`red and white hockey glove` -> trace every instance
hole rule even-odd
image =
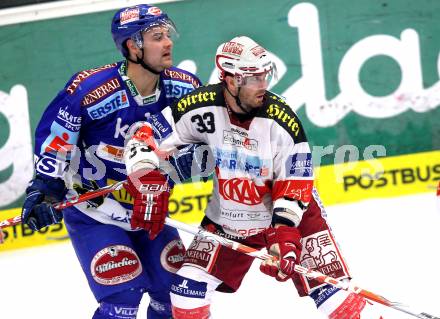
[[[269,254],[275,256],[279,259],[275,261],[269,259],[262,262],[259,269],[265,274],[275,278],[279,281],[285,281],[292,277],[294,273],[294,265],[299,262],[300,254],[302,246],[300,241],[301,237],[299,230],[295,227],[284,226],[280,226],[277,228],[269,228],[265,231],[266,245]]]
[[[159,170],[139,170],[129,175],[126,189],[134,199],[133,212],[131,219],[131,228],[136,229],[141,228],[149,232],[149,237],[153,240],[160,232],[163,229],[168,210],[168,206],[170,191],[166,176],[162,175]]]

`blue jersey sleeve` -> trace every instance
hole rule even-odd
[[[58,94],[48,106],[42,116],[35,132],[35,165],[36,173],[45,177],[53,178],[62,177],[69,164],[72,154],[75,149],[79,137],[82,121],[80,104],[76,102],[76,95],[69,92],[69,86],[72,82],[72,79]]]

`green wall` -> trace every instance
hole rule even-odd
[[[439,80],[440,2],[435,0],[383,0],[318,0],[306,2],[280,0],[274,1],[255,0],[251,1],[223,0],[213,1],[193,0],[159,5],[175,22],[180,32],[180,38],[175,44],[175,65],[184,60],[193,60],[197,67],[197,74],[204,82],[208,81],[214,69],[213,57],[218,44],[237,35],[248,35],[275,54],[282,62],[279,69],[286,71],[272,90],[285,96],[302,120],[312,145],[324,147],[333,144],[335,149],[344,144],[356,145],[361,153],[369,145],[383,145],[388,156],[440,149],[440,85]],[[120,56],[115,49],[110,33],[110,22],[113,12],[103,12],[92,14],[0,27],[0,91],[7,94],[16,84],[23,84],[27,91],[30,123],[23,123],[33,132],[44,108],[75,72],[119,60]],[[2,111],[0,103],[0,151],[10,136],[10,120]],[[0,184],[13,183],[10,178],[14,169],[13,157],[18,155],[11,154],[9,158],[0,158],[0,169],[9,160],[11,165],[0,171]],[[7,204],[0,195],[0,208],[19,207],[22,199],[15,189],[16,200]],[[335,151],[323,157],[321,164],[333,164]],[[364,48],[372,48],[369,56]]]

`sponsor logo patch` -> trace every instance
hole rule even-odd
[[[125,148],[106,144],[102,142],[101,141],[96,150],[96,155],[103,159],[114,162],[119,163],[123,163],[123,159],[124,149]]]
[[[273,188],[273,193],[272,197],[276,199],[278,198],[287,197],[297,200],[308,202],[311,200],[313,183],[313,180],[286,180],[284,181],[275,181]]]
[[[192,76],[186,73],[175,70],[165,69],[164,72],[164,74],[172,79],[173,79],[186,82],[192,84],[193,88],[198,88],[200,85],[198,81]]]
[[[176,276],[176,278],[171,286],[171,292],[178,295],[193,298],[198,298],[202,299],[205,298],[207,290],[207,283],[203,282],[196,281],[191,279],[180,276]]]
[[[100,119],[112,113],[121,109],[129,107],[129,103],[127,95],[125,90],[119,91],[113,94],[99,103],[87,109],[88,114],[93,120]]]
[[[212,265],[216,258],[216,254],[218,246],[211,241],[198,238],[193,240],[193,241],[186,252],[184,260],[184,263],[189,263],[195,265],[204,269],[209,269],[209,266]]]
[[[193,85],[189,84],[182,83],[178,85],[173,81],[164,80],[164,84],[166,96],[168,98],[179,98],[193,91],[194,89]]]
[[[150,7],[148,10],[148,14],[155,15],[157,16],[158,15],[162,14],[162,12],[160,8],[156,7]]]
[[[264,221],[271,220],[272,216],[269,212],[265,211],[259,211],[237,210],[233,210],[222,208],[221,207],[220,214],[221,218],[233,221]]]
[[[270,161],[265,160],[260,158],[256,156],[251,156],[233,151],[225,150],[217,148],[215,152],[216,166],[220,169],[226,169],[232,171],[239,171],[251,174],[253,176],[268,176],[269,170]]]
[[[231,179],[219,179],[219,191],[222,196],[225,200],[230,200],[247,205],[259,205],[262,201],[262,194],[270,191],[264,187],[259,187],[251,180],[247,178],[233,178]]]
[[[311,177],[313,174],[312,164],[311,153],[298,153],[288,157],[286,171],[288,172],[288,176],[305,177]]]
[[[43,143],[41,147],[40,153],[48,152],[54,154],[59,154],[64,156],[68,154],[68,153],[72,151],[73,147],[76,143],[77,137],[79,133],[68,130],[59,124],[54,121],[51,126],[51,133],[46,139]]]
[[[120,13],[120,25],[123,25],[128,23],[131,22],[139,20],[139,8],[131,8],[133,9],[128,9]]]
[[[231,131],[224,130],[223,133],[223,143],[225,144],[234,145],[240,147],[242,147],[248,150],[255,151],[257,151],[258,147],[258,141],[254,139],[251,139],[245,136],[242,136],[238,134]]]
[[[63,122],[63,126],[67,129],[71,131],[76,132],[80,130],[81,126],[81,120],[82,120],[81,116],[75,116],[69,113],[68,108],[69,107],[65,107],[58,110],[57,119]]]
[[[255,47],[251,49],[251,53],[252,52],[254,56],[259,56],[265,53],[267,51],[264,48],[258,45],[258,46]]]
[[[303,249],[301,255],[301,265],[309,269],[316,270],[324,274],[334,278],[342,278],[348,276],[348,271],[341,257],[334,241],[329,231],[325,230],[325,231],[318,232],[302,239]],[[323,284],[313,279],[306,279],[306,277],[302,276],[308,290]]]
[[[283,107],[277,104],[270,104],[267,110],[268,117],[273,119],[287,126],[287,128],[291,130],[294,135],[297,136],[300,132],[301,127],[296,117],[292,115],[290,115],[286,112],[286,108],[288,111],[288,107]]]
[[[37,161],[35,164],[35,168],[37,172],[53,177],[57,177],[62,176],[65,169],[67,165],[67,163],[63,161],[61,161],[55,158],[47,156],[42,156],[37,159]]]
[[[119,78],[114,78],[101,85],[95,89],[85,95],[81,103],[82,106],[86,106],[97,101],[102,98],[108,95],[117,89],[121,87],[120,83],[118,79]]]
[[[74,93],[81,82],[83,81],[92,75],[106,69],[111,68],[117,66],[117,62],[112,64],[104,65],[104,66],[97,68],[86,70],[83,71],[77,74],[77,75],[66,89],[66,90],[70,95]]]
[[[90,266],[91,274],[96,282],[103,285],[115,285],[129,281],[139,276],[142,271],[142,266],[138,257],[134,251],[129,247],[121,245],[116,245],[107,247],[99,251],[93,258]]]
[[[181,240],[175,239],[168,243],[161,252],[160,259],[162,265],[167,271],[175,273],[182,266],[184,258],[185,252],[185,248]]]
[[[185,112],[186,108],[197,103],[201,103],[210,101],[215,102],[216,94],[218,93],[214,92],[200,92],[197,94],[191,94],[187,95],[180,100],[177,104],[177,110],[180,112]]]
[[[243,45],[235,42],[227,42],[223,47],[222,52],[224,53],[228,53],[233,54],[239,56],[242,54],[244,47]]]

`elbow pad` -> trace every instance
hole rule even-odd
[[[293,227],[298,227],[298,226],[302,219],[302,217],[306,208],[302,203],[295,200],[291,200],[284,198],[280,198],[274,201],[273,214],[272,224],[284,224]]]
[[[159,158],[155,151],[157,148],[152,129],[150,124],[146,122],[140,122],[134,124],[130,129],[125,141],[124,154],[124,161],[128,175],[140,169],[154,169],[159,167]]]

